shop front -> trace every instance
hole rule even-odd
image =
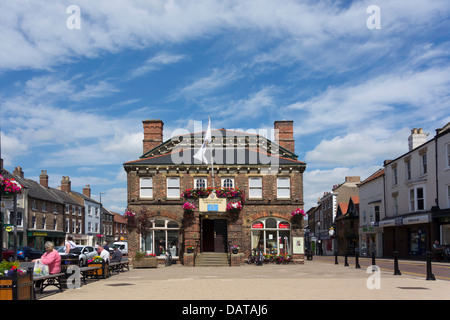
[[[430,214],[423,214],[421,215],[416,215],[381,221],[379,225],[383,227],[384,242],[383,246],[385,256],[390,257],[394,255],[394,251],[397,251],[400,258],[420,258],[422,259],[426,257],[426,252],[431,249],[432,241],[432,227]]]
[[[28,231],[28,245],[38,250],[43,251],[45,250],[44,246],[47,241],[51,241],[56,246],[64,245],[65,237],[65,232],[52,231],[42,230],[41,231],[37,230]]]

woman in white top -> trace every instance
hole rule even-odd
[[[72,236],[68,236],[68,240],[65,245],[66,249],[65,248],[65,252],[67,255],[70,251],[71,250],[76,248],[76,244],[73,241],[73,240]]]

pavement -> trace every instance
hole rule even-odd
[[[49,291],[38,296],[38,300],[181,300],[191,301],[214,300],[239,301],[252,300],[270,301],[281,300],[450,300],[450,280],[428,280],[422,275],[409,274],[395,275],[390,271],[380,269],[377,273],[365,268],[346,267],[342,264],[336,265],[327,261],[316,259],[311,261],[306,260],[304,264],[290,264],[286,265],[266,264],[262,266],[246,265],[235,267],[185,267],[181,265],[174,265],[167,267],[160,265],[156,268],[142,269],[133,269],[98,281],[92,280],[76,289],[66,289],[62,292]]]

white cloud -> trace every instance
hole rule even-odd
[[[407,152],[408,148],[407,140],[408,134],[403,129],[404,137],[400,137],[395,134],[387,138],[377,139],[376,135],[363,134],[359,133],[350,133],[343,137],[337,136],[330,140],[323,140],[312,150],[306,153],[305,159],[307,163],[314,163],[315,166],[350,166],[366,164],[373,164],[377,159],[381,164],[383,160],[398,156],[403,152]]]
[[[141,76],[149,72],[161,69],[165,66],[179,62],[186,58],[186,56],[182,54],[174,55],[176,54],[162,53],[158,53],[158,54],[148,59],[140,66],[131,71],[128,77],[128,80]]]

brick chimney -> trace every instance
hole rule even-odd
[[[275,143],[276,143],[288,150],[294,153],[295,151],[295,141],[293,137],[293,121],[291,120],[283,120],[281,121],[275,121],[274,123],[275,135]]]
[[[361,182],[360,180],[360,176],[346,176],[345,178],[345,182],[352,182],[357,183]]]
[[[423,128],[418,128],[420,129],[415,128],[411,130],[411,134],[408,138],[409,150],[410,151],[414,149],[427,142],[427,138],[428,134],[423,133]]]
[[[151,150],[163,142],[163,127],[164,123],[160,120],[144,120],[143,123],[144,134],[143,145],[143,154],[144,154]]]
[[[83,189],[83,195],[89,198],[91,198],[91,192],[90,185],[86,185]]]
[[[39,177],[40,181],[40,185],[46,188],[48,188],[48,184],[49,178],[47,174],[47,171],[45,170],[41,170],[41,173]]]
[[[71,190],[71,182],[69,177],[67,176],[63,176],[61,182],[61,190],[65,192],[70,192]]]
[[[20,167],[16,167],[13,172],[13,174],[21,178],[24,178],[24,173],[21,167],[19,166]]]

